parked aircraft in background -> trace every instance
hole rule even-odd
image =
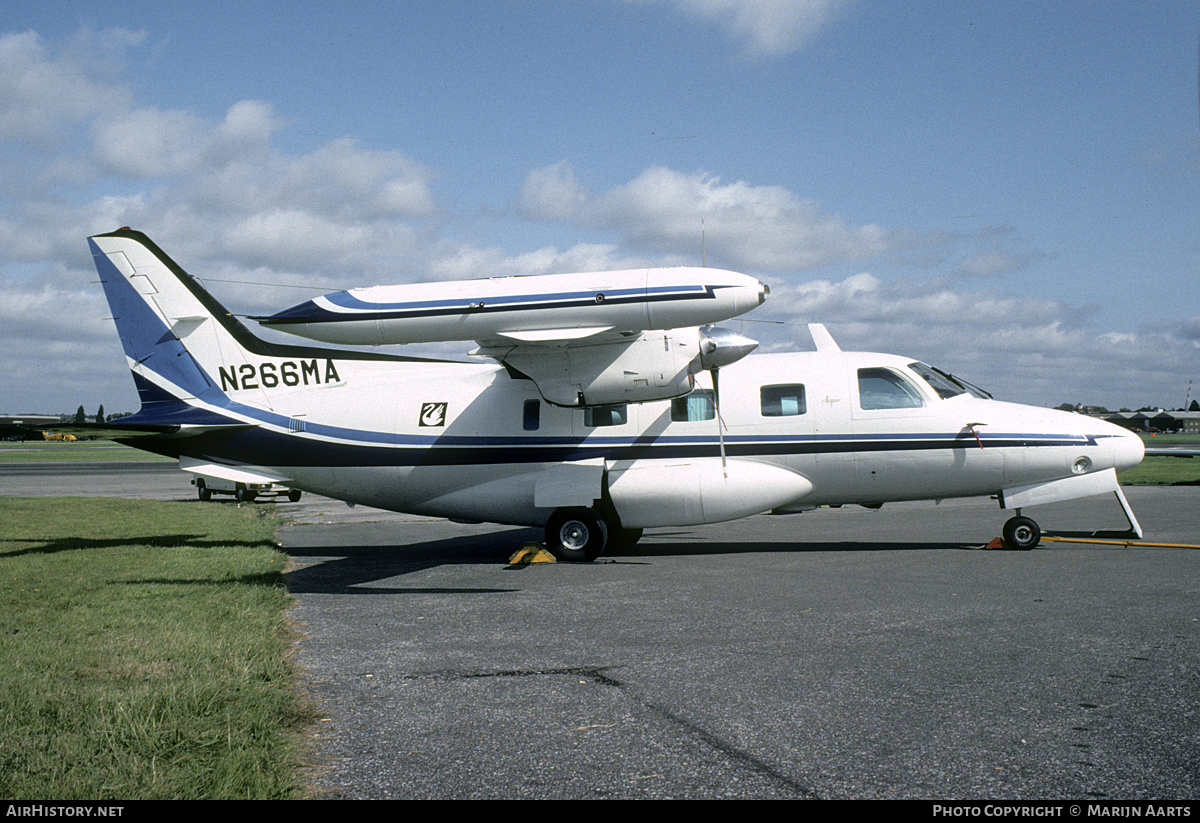
[[[119,441],[178,459],[183,470],[240,483],[273,483],[378,508],[477,522],[544,526],[548,547],[562,560],[592,560],[611,545],[635,542],[645,528],[713,523],[768,511],[787,513],[825,505],[992,495],[1016,514],[1002,530],[1010,546],[1032,548],[1041,530],[1021,509],[1041,503],[1112,492],[1141,536],[1120,490],[1115,473],[1140,463],[1144,445],[1134,433],[1081,415],[994,401],[953,377],[907,357],[841,351],[821,325],[812,327],[817,352],[747,355],[757,344],[737,333],[706,325],[748,311],[769,297],[767,287],[744,275],[702,268],[505,278],[338,292],[260,320],[264,324],[328,342],[367,343],[472,339],[481,345],[474,363],[268,342],[250,331],[141,232],[125,228],[89,240],[142,404],[140,412],[107,426]]]

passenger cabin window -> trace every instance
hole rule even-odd
[[[867,368],[858,370],[859,400],[862,410],[878,410],[912,408],[924,407],[924,400],[919,391],[898,374],[883,368]]]
[[[590,427],[598,427],[624,425],[627,421],[627,407],[623,404],[618,405],[596,406],[586,407],[584,411],[584,425]]]
[[[540,425],[540,400],[525,400],[523,407],[523,429],[526,431],[535,431],[539,429]]]
[[[670,419],[674,422],[687,422],[711,420],[715,417],[715,406],[712,392],[708,390],[696,390],[685,396],[672,399]]]
[[[806,410],[805,388],[802,384],[767,385],[760,388],[761,415],[765,417],[804,415]]]

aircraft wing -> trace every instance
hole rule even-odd
[[[324,342],[351,345],[387,345],[464,340],[484,341],[501,337],[520,340],[579,339],[613,329],[631,333],[712,324],[744,313],[760,305],[769,296],[768,286],[747,275],[716,269],[682,267],[437,282],[375,287],[330,293],[272,315],[251,318],[268,327]]]
[[[472,354],[501,361],[512,375],[531,379],[548,402],[564,406],[588,406],[650,401],[677,397],[692,391],[696,372],[726,364],[749,352],[756,344],[741,337],[735,347],[728,336],[707,331],[710,324],[748,312],[767,299],[770,288],[750,276],[724,270],[682,267],[519,277],[372,287],[328,294],[270,316],[252,318],[268,327],[326,342],[354,345],[376,345],[473,340],[481,347]]]
[[[597,406],[668,399],[688,394],[694,387],[694,375],[703,370],[718,368],[740,359],[756,347],[758,343],[728,329],[690,327],[623,334],[602,330],[580,340],[554,333],[546,335],[545,339],[529,339],[500,342],[486,339],[472,355],[497,360],[512,372],[532,380],[547,401],[562,406]]]

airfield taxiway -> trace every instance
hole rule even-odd
[[[507,565],[508,555],[538,531],[413,518],[306,496],[299,504],[275,503],[293,519],[280,538],[294,562],[287,581],[297,600],[297,660],[322,711],[313,780],[320,796],[356,798],[847,798],[1189,800],[1200,795],[1200,552],[1200,495],[1198,487],[1127,489],[1150,545],[1046,541],[1033,552],[984,550],[1006,517],[991,500],[891,504],[876,512],[850,506],[783,517],[760,516],[713,526],[650,531],[638,546],[592,564]],[[0,494],[87,494],[195,500],[195,491],[171,463],[0,466]],[[1095,498],[1029,510],[1048,532],[1120,527],[1124,521],[1114,499]]]

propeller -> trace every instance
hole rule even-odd
[[[714,366],[711,370],[711,377],[713,388],[713,392],[714,410],[718,425],[718,431],[719,451],[723,476],[726,480],[728,476],[727,469],[726,455],[723,436],[724,425],[720,410],[719,395],[719,383],[718,379],[719,369]]]
[[[719,368],[735,362],[748,354],[758,346],[758,342],[732,330],[711,326],[705,326],[700,329],[700,349],[699,362],[702,369],[710,371],[713,388],[713,396],[715,415],[717,420],[719,447],[723,476],[727,478],[727,463],[723,434],[725,427],[720,409],[719,392]]]

